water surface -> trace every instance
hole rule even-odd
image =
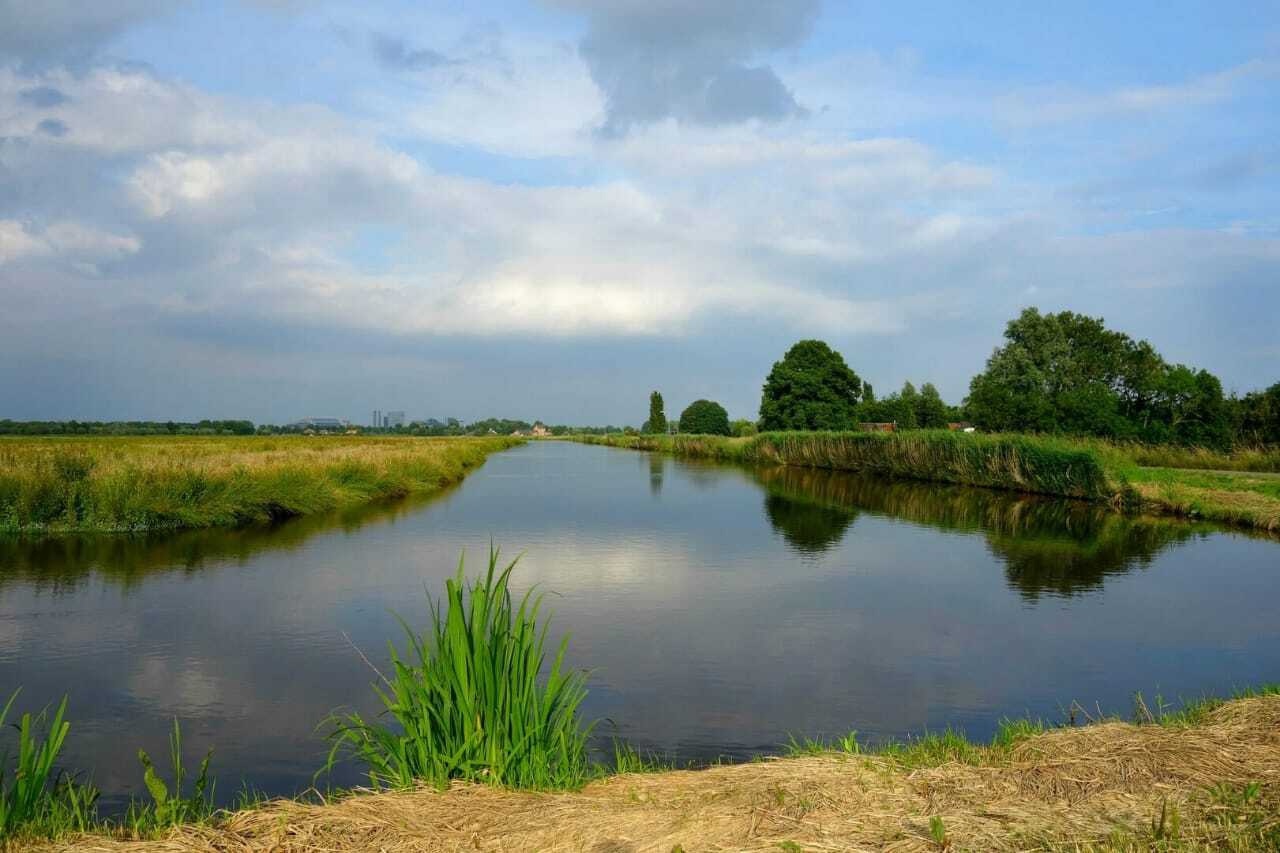
[[[212,745],[223,800],[244,780],[272,794],[306,789],[326,752],[316,724],[337,707],[372,711],[371,672],[355,649],[383,663],[387,639],[400,639],[392,610],[421,625],[425,620],[424,590],[439,592],[463,550],[479,571],[491,537],[512,555],[523,552],[516,583],[551,590],[555,638],[569,631],[573,664],[592,669],[586,715],[604,720],[598,731],[685,761],[773,753],[789,734],[832,735],[856,729],[870,741],[954,725],[985,738],[1003,716],[1029,714],[1059,720],[1071,702],[1126,713],[1133,691],[1187,698],[1280,678],[1280,543],[1208,526],[1119,516],[1088,505],[971,489],[885,482],[825,471],[724,467],[602,447],[538,442],[497,455],[446,495],[241,531],[204,531],[150,538],[105,537],[0,542],[0,692],[21,684],[28,708],[70,693],[72,726],[66,763],[91,770],[111,807],[142,791],[136,749],[162,753],[173,716],[179,717],[192,752]],[[335,782],[360,781],[349,768]]]

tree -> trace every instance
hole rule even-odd
[[[1107,329],[1102,320],[1068,312],[1042,315],[1031,307],[1006,326],[1006,343],[992,354],[983,373],[973,378],[965,408],[977,426],[989,430],[1056,432],[1223,447],[1231,440],[1231,413],[1217,378],[1205,371],[1166,363],[1150,344]]]
[[[934,429],[946,427],[948,421],[948,409],[936,388],[932,383],[923,383],[916,401],[915,413],[917,426],[924,429]]]
[[[1236,437],[1242,443],[1251,445],[1270,444],[1280,444],[1280,381],[1263,391],[1253,391],[1238,400],[1233,401],[1236,412]]]
[[[682,413],[679,420],[679,428],[681,433],[726,435],[730,435],[730,429],[727,411],[720,404],[704,399],[700,399],[690,404]]]
[[[775,363],[764,385],[760,413],[760,428],[764,430],[830,430],[847,429],[854,423],[857,405],[863,390],[862,382],[839,353],[820,340],[803,340],[792,346],[780,361]]]
[[[649,433],[667,433],[667,420],[665,414],[663,396],[655,389],[650,396],[650,410],[649,417],[644,426],[643,431]]]
[[[731,422],[730,427],[732,435],[736,437],[747,437],[757,435],[758,429],[755,423],[747,419],[738,419]]]

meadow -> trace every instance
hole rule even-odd
[[[936,430],[913,430],[893,433],[849,432],[778,432],[742,438],[701,435],[633,435],[579,436],[574,439],[587,443],[756,465],[784,465],[862,472],[878,476],[965,485],[1088,500],[1131,511],[1138,510],[1220,522],[1267,531],[1280,531],[1280,475],[1240,468],[1269,466],[1274,451],[1250,451],[1239,455],[1172,448],[1117,444],[1099,440],[1022,434],[973,434]]]
[[[344,436],[148,437],[0,438],[0,533],[34,535],[82,532],[133,532],[239,526],[322,512],[411,494],[431,492],[458,481],[490,454],[520,443],[516,438],[408,438]]]

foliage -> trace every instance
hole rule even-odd
[[[650,396],[650,403],[649,416],[641,432],[662,434],[667,432],[667,419],[665,415],[663,396],[655,389]]]
[[[577,712],[586,692],[584,674],[563,670],[568,638],[562,641],[545,677],[540,680],[548,622],[539,623],[542,596],[527,593],[515,608],[508,585],[516,560],[499,571],[497,550],[491,549],[487,573],[479,580],[467,582],[461,560],[456,577],[446,583],[446,602],[430,602],[431,629],[419,636],[403,620],[408,650],[390,649],[394,674],[374,689],[393,725],[365,719],[357,713],[330,718],[332,745],[326,767],[331,769],[341,753],[365,763],[372,786],[407,787],[424,780],[440,786],[455,778],[520,788],[558,789],[579,787],[587,778],[586,742],[591,729],[582,725]]]
[[[10,755],[7,748],[0,753],[0,840],[20,833],[52,836],[71,829],[86,829],[94,818],[97,793],[91,786],[79,784],[73,778],[56,775],[53,769],[71,726],[66,719],[67,700],[65,696],[50,720],[46,709],[34,716],[25,712],[17,724],[18,748],[10,771]],[[5,728],[8,716],[19,694],[16,690],[0,711],[0,729]],[[44,729],[45,737],[41,740],[37,731]]]
[[[764,385],[760,410],[760,429],[765,430],[834,430],[850,428],[854,422],[856,407],[863,392],[863,383],[839,353],[820,340],[802,340],[791,347],[780,361],[775,363]]]
[[[680,433],[730,436],[730,428],[727,411],[718,403],[703,399],[692,402],[682,413],[679,422]]]
[[[981,429],[999,431],[1054,432],[1224,448],[1231,443],[1230,409],[1218,380],[1206,371],[1166,363],[1150,344],[1107,329],[1102,320],[1068,312],[1043,315],[1030,307],[1005,327],[1006,343],[992,354],[983,373],[973,378],[966,406],[969,416]]]
[[[1263,391],[1250,392],[1235,402],[1236,416],[1237,420],[1236,431],[1240,442],[1257,445],[1265,444],[1280,445],[1280,381]]]
[[[730,433],[735,437],[749,437],[758,434],[758,429],[755,423],[748,419],[736,419],[730,423]]]
[[[184,435],[253,435],[256,428],[251,420],[203,420],[196,422],[115,421],[111,422],[69,420],[65,421],[16,421],[4,419],[0,421],[0,435]]]
[[[183,790],[189,772],[183,763],[180,725],[175,717],[169,740],[170,761],[173,774],[173,790],[159,776],[149,755],[139,748],[138,757],[144,769],[144,783],[152,799],[150,804],[132,803],[126,816],[126,823],[137,836],[147,835],[159,829],[186,823],[201,822],[208,819],[213,813],[214,784],[209,775],[209,766],[213,751],[209,749],[200,763],[191,793],[184,797]]]

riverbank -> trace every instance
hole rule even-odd
[[[688,435],[640,435],[574,436],[574,440],[586,443],[756,465],[786,465],[862,472],[881,476],[982,487],[1087,500],[1125,509],[1203,519],[1274,532],[1280,531],[1280,480],[1274,474],[1143,466],[1122,446],[1084,440],[1040,436],[971,434],[924,430],[895,433],[766,433],[748,438]]]
[[[483,785],[454,783],[446,792],[433,789],[358,794],[324,804],[282,800],[226,815],[203,825],[177,827],[160,839],[138,842],[87,834],[24,850],[165,853],[172,851],[448,851],[675,851],[1066,850],[1127,851],[1274,850],[1280,843],[1280,696],[1273,693],[1221,703],[1211,701],[1145,724],[1110,722],[1047,731],[1030,724],[1007,726],[992,744],[978,747],[949,732],[876,754],[861,754],[851,739],[840,748],[801,744],[793,757],[699,770],[617,774],[568,793],[513,792]]]
[[[412,494],[428,494],[460,480],[490,454],[523,442],[516,438],[425,438],[322,436],[170,437],[0,438],[0,533],[40,536],[87,532],[110,533],[238,526],[324,512]]]

